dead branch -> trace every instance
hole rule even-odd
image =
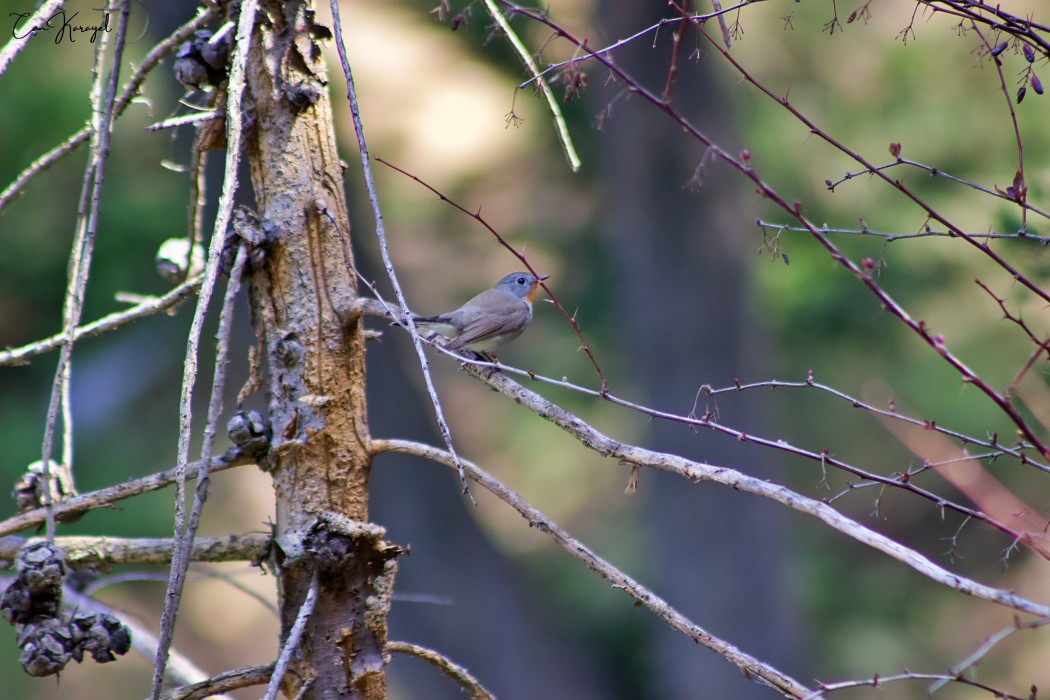
[[[68,536],[55,538],[55,544],[65,550],[67,557],[64,563],[73,568],[96,566],[108,567],[114,565],[163,565],[171,562],[175,540],[171,538],[128,538],[97,536]],[[269,535],[249,534],[196,538],[189,559],[196,562],[257,561],[264,557],[273,539]],[[41,538],[27,538],[15,536],[0,537],[0,560],[14,560],[20,548],[37,542]]]

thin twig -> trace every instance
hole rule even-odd
[[[199,297],[192,324],[188,335],[180,402],[180,429],[178,449],[174,531],[177,540],[188,536],[185,514],[185,490],[192,423],[192,399],[196,381],[199,346],[204,322],[216,281],[222,249],[224,245],[239,181],[238,174],[241,152],[243,124],[242,103],[245,91],[245,70],[258,4],[257,0],[246,0],[241,4],[234,47],[231,58],[227,110],[227,146],[223,185]],[[175,617],[180,603],[186,563],[176,550],[165,598],[165,607],[161,618],[160,641],[153,675],[151,697],[155,700],[159,697],[167,649],[171,646]]]
[[[1050,44],[1039,33],[1050,33],[1050,25],[1035,23],[1030,16],[1022,17],[1012,15],[1005,11],[999,2],[993,5],[977,0],[916,0],[916,5],[928,8],[935,13],[939,12],[952,16],[979,22],[986,25],[991,29],[1004,32],[1016,38],[1033,42],[1046,54],[1050,56]]]
[[[401,653],[417,657],[437,667],[441,672],[463,688],[475,700],[495,700],[495,696],[489,691],[465,668],[457,664],[438,652],[423,646],[404,642],[391,641],[385,645],[386,652]]]
[[[960,675],[956,676],[940,673],[921,673],[906,671],[900,674],[883,676],[879,675],[866,679],[827,683],[821,683],[821,688],[807,695],[803,700],[814,700],[828,696],[831,692],[860,687],[884,688],[888,684],[911,680],[936,680],[945,684],[950,683],[955,683],[983,690],[999,700],[1034,700],[1032,695],[1020,696],[1008,693],[1000,689]]]
[[[144,129],[149,132],[178,128],[182,126],[200,124],[205,122],[224,118],[225,114],[220,110],[209,110],[211,111],[200,112],[168,118],[154,123]]]
[[[709,385],[702,385],[697,394],[697,401],[701,395],[712,397],[728,393],[737,393],[749,390],[762,389],[787,389],[802,388],[815,389],[847,402],[852,406],[880,416],[897,420],[928,430],[940,433],[959,441],[964,445],[971,444],[992,450],[1001,455],[1007,455],[1044,472],[1050,473],[1050,466],[1025,456],[1020,450],[1029,446],[1023,443],[1016,448],[1011,448],[1003,445],[996,439],[981,439],[943,426],[933,420],[917,418],[900,413],[895,408],[885,409],[878,407],[828,385],[815,381],[811,373],[805,381],[797,382],[770,380],[747,383],[737,383],[730,387],[714,388]],[[696,413],[696,404],[694,403],[694,416]]]
[[[783,486],[745,474],[736,470],[693,461],[674,454],[658,452],[613,440],[592,427],[579,417],[515,382],[502,373],[482,371],[466,364],[465,370],[491,388],[503,394],[546,420],[559,426],[587,447],[604,456],[624,463],[670,472],[694,482],[712,482],[777,502],[799,512],[813,516],[839,532],[906,565],[934,581],[962,593],[1012,609],[1044,618],[1050,617],[1050,606],[1039,604],[1008,591],[985,585],[947,570],[921,554],[857,522],[822,502],[802,495]]]
[[[275,700],[280,689],[281,683],[291,661],[293,654],[297,651],[307,623],[313,612],[320,586],[319,572],[315,570],[312,577],[308,591],[292,627],[283,643],[281,651],[273,670],[264,700]]]
[[[708,13],[666,18],[610,45],[592,52],[596,55],[602,55],[611,54],[614,50],[632,43],[644,36],[656,32],[666,26],[688,22],[699,25],[712,18],[720,18],[726,14],[736,11],[747,5],[756,4],[768,0],[743,0],[731,6],[716,9],[712,12]],[[577,55],[570,59],[551,64],[536,76],[518,85],[518,89],[523,89],[539,78],[553,71],[589,60],[591,55]],[[503,4],[512,7],[508,2]]]
[[[478,483],[515,509],[529,522],[530,526],[547,535],[566,551],[582,561],[614,587],[625,591],[640,605],[644,606],[672,627],[696,642],[716,652],[738,667],[749,678],[755,678],[789,696],[798,698],[810,692],[805,686],[771,666],[752,657],[726,641],[714,636],[685,617],[665,601],[605,560],[570,535],[519,495],[477,466],[464,459],[463,465],[471,479]],[[372,440],[372,448],[375,453],[395,452],[423,457],[453,467],[453,461],[448,453],[432,446],[407,440]]]
[[[1001,192],[951,174],[938,167],[932,166],[913,160],[898,156],[894,162],[855,172],[846,172],[843,177],[835,181],[826,180],[825,184],[829,191],[833,191],[844,182],[851,181],[863,175],[886,171],[896,166],[905,165],[926,172],[933,177],[943,178],[970,188],[990,196],[1021,206],[1025,212],[1032,212],[1044,218],[1050,218],[1050,213],[1044,210],[1031,205],[1025,201],[1019,201]],[[1044,237],[1034,236],[1028,236],[1026,226],[1022,226],[1017,234],[1007,234],[1001,237],[1031,238],[1036,241]],[[984,233],[968,233],[969,236],[982,239],[988,236]],[[950,237],[955,237],[955,233],[947,233]]]
[[[194,540],[198,529],[203,508],[208,495],[209,479],[207,467],[213,450],[217,423],[222,411],[228,353],[229,338],[235,299],[240,288],[241,278],[247,259],[247,246],[243,244],[238,247],[237,256],[230,274],[220,315],[219,326],[216,333],[217,343],[209,405],[202,443],[201,457],[198,463],[193,505],[189,519],[181,533],[176,529],[175,546],[172,551],[170,581],[167,589],[176,591],[176,598],[180,596],[190,564],[193,559]],[[220,239],[225,237],[217,231],[212,235]]]
[[[198,15],[180,27],[151,50],[133,74],[117,99],[115,112],[118,117],[138,94],[140,87],[151,70],[175,47],[212,19],[218,13],[218,4],[199,9]],[[0,210],[7,206],[22,189],[37,175],[88,140],[91,135],[91,126],[85,126],[57,146],[39,157],[23,170],[14,181],[0,193]]]
[[[1025,375],[1032,367],[1039,356],[1046,352],[1050,360],[1050,337],[1040,341],[1025,321],[1019,315],[1015,316],[1006,306],[1006,300],[993,293],[989,287],[979,279],[975,279],[975,283],[990,296],[995,300],[1006,319],[1019,327],[1036,347],[1004,393],[1009,396],[1015,393]]]
[[[239,581],[234,573],[211,566],[207,563],[194,562],[187,576],[187,580],[219,580],[229,585],[250,598],[254,599],[277,619],[279,615],[279,610],[276,604],[263,593]],[[131,573],[113,574],[95,578],[81,590],[86,595],[92,595],[106,587],[128,582],[153,581],[166,582],[168,577],[166,573],[154,573],[140,570]],[[247,543],[239,548],[231,551],[235,559],[241,551],[252,556],[247,559],[252,567],[270,553],[268,548],[272,541],[272,537],[266,537],[265,541],[260,541],[257,549],[255,543]],[[207,542],[209,538],[196,538],[195,548],[202,542]],[[259,573],[241,568],[238,573]],[[248,535],[247,537],[257,537],[257,535]]]
[[[272,675],[275,664],[268,664],[226,671],[199,682],[170,690],[161,695],[160,700],[203,700],[226,692],[248,687],[267,684]]]
[[[865,226],[858,228],[831,227],[824,225],[817,228],[821,232],[827,234],[853,235],[868,236],[884,239],[888,242],[907,239],[930,237],[958,238],[955,234],[946,230],[935,230],[928,228],[912,233],[898,233],[877,231]],[[970,236],[991,239],[1005,239],[1021,241],[1030,241],[1046,245],[1050,244],[1050,236],[1040,236],[1025,232],[1010,233],[996,232],[969,233]],[[779,231],[787,231],[795,233],[809,233],[808,228],[769,221],[760,218],[756,220],[756,225],[762,228],[770,228]]]
[[[279,619],[280,611],[276,603],[270,597],[237,579],[237,574],[258,573],[262,570],[262,561],[271,553],[272,533],[266,537],[265,545],[248,560],[253,567],[260,566],[259,571],[254,572],[250,569],[241,569],[234,573],[208,564],[196,558],[190,570],[191,577],[196,576],[220,580],[251,598],[255,600],[273,615],[274,619]],[[194,551],[200,539],[195,540]],[[247,537],[257,537],[257,535],[248,535]]]
[[[170,309],[189,297],[200,285],[202,278],[200,275],[173,288],[162,296],[150,297],[127,309],[109,314],[90,323],[77,327],[74,332],[74,341],[99,335],[119,329],[135,321]],[[0,351],[0,366],[26,364],[30,358],[46,353],[61,347],[68,333],[64,331],[47,338],[16,348]]]
[[[496,24],[503,33],[523,63],[532,75],[545,99],[552,114],[561,146],[572,171],[577,172],[581,166],[581,161],[576,151],[560,108],[548,84],[542,77],[536,64],[531,55],[495,4],[494,0],[483,0],[484,6]]]
[[[101,38],[96,46],[95,81],[92,88],[92,148],[84,178],[76,232],[70,258],[69,277],[63,313],[65,334],[48,407],[42,450],[42,469],[45,486],[43,490],[48,541],[52,541],[55,534],[55,523],[51,499],[51,459],[55,426],[60,408],[63,416],[64,441],[72,441],[72,422],[68,388],[71,372],[71,360],[76,328],[80,321],[92,261],[106,166],[108,159],[114,114],[114,104],[125,43],[129,11],[129,0],[122,0],[108,79],[104,79],[106,37]],[[70,445],[64,445],[63,450],[70,460],[60,468],[72,484],[72,454]]]
[[[711,411],[699,416],[678,414],[659,410],[621,398],[609,392],[584,387],[564,379],[556,379],[504,364],[479,360],[455,353],[435,344],[431,344],[435,350],[456,360],[474,372],[490,372],[494,370],[527,378],[533,381],[563,388],[596,398],[601,398],[613,404],[655,419],[665,420],[690,426],[708,428],[730,437],[739,442],[747,442],[817,462],[823,467],[831,466],[871,482],[904,490],[934,503],[939,509],[951,510],[990,525],[1014,538],[1021,538],[1022,534],[997,521],[984,513],[948,500],[911,482],[907,475],[882,476],[833,457],[827,448],[818,452],[797,447],[781,439],[767,438],[718,423]],[[359,297],[355,310],[359,313],[367,313],[387,318],[392,317],[382,301]],[[1041,470],[1047,467],[1027,458],[1020,450],[1027,445],[1021,445],[1012,452],[1002,448],[1006,453],[1016,457],[1024,464],[1031,462]],[[394,317],[394,325],[401,325],[400,319]],[[964,435],[958,434],[964,439],[971,439]]]
[[[399,306],[404,316],[404,323],[410,334],[429,396],[435,411],[435,418],[443,439],[451,454],[456,455],[450,428],[445,418],[429,368],[429,364],[423,349],[423,343],[408,305],[407,300],[396,274],[385,235],[385,227],[370,162],[370,158],[359,108],[353,76],[345,48],[338,0],[331,0],[330,6],[333,17],[337,51],[339,56],[347,88],[347,96],[359,147],[362,169],[375,221],[375,231],[385,269]],[[464,473],[461,468],[458,472],[463,492],[472,500]]]
[[[1014,624],[997,632],[989,637],[972,653],[955,665],[950,671],[951,677],[959,677],[968,670],[974,667],[996,646],[1003,640],[1017,632],[1022,630],[1037,629],[1050,623],[1050,620],[1038,620],[1027,623],[1023,623],[1015,620]],[[927,692],[931,696],[942,687],[950,682],[950,678],[940,680],[929,687]]]
[[[16,23],[11,39],[0,50],[0,76],[4,73],[17,54],[21,52],[29,41],[34,38],[34,28],[44,26],[63,4],[63,0],[49,0],[43,4],[29,17],[20,23]]]
[[[498,243],[514,255],[532,273],[538,277],[538,273],[530,264],[524,254],[514,249],[481,215],[480,211],[471,211],[445,195],[434,187],[419,177],[402,169],[377,156],[376,161],[390,168],[416,182],[431,192],[444,202],[478,222],[496,239]],[[542,286],[555,306],[570,323],[599,378],[604,393],[607,387],[607,380],[592,350],[584,337],[575,315],[569,313],[561,304],[545,283],[541,282]]]
[[[136,479],[129,480],[115,485],[79,495],[53,505],[53,513],[58,520],[72,519],[99,508],[110,507],[116,502],[132,497],[164,488],[176,482],[179,471],[178,466],[167,470]],[[11,517],[0,522],[0,536],[9,535],[29,528],[38,527],[45,523],[46,513],[45,507],[39,507]],[[245,456],[233,449],[223,455],[211,458],[208,465],[209,474],[235,467],[256,463],[253,458]],[[188,469],[199,469],[200,465],[195,462],[188,465]]]

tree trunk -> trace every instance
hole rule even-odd
[[[251,278],[252,321],[262,349],[272,434],[270,461],[276,497],[276,546],[273,556],[279,575],[283,645],[316,576],[316,603],[281,689],[292,698],[309,682],[304,698],[386,697],[383,655],[390,590],[396,570],[396,549],[382,541],[380,528],[366,525],[371,459],[365,397],[364,339],[359,321],[344,326],[335,309],[349,306],[357,290],[342,172],[335,144],[326,72],[318,43],[327,30],[314,24],[312,12],[306,2],[263,2],[251,49],[245,110],[250,131],[247,143],[259,220],[258,234],[266,240],[265,264]]]

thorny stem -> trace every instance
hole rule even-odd
[[[789,204],[745,162],[730,155],[668,104],[629,75],[610,58],[589,48],[586,41],[579,39],[539,11],[521,7],[506,0],[499,0],[513,12],[522,14],[546,26],[607,68],[627,84],[632,91],[664,113],[683,128],[688,134],[708,147],[709,151],[750,180],[760,193],[798,221],[828,252],[833,260],[847,269],[879,299],[889,312],[905,324],[962,376],[963,381],[974,385],[994,402],[1010,419],[1027,440],[1046,458],[1050,459],[1050,451],[1012,404],[1009,398],[1001,395],[976,374],[944,344],[943,339],[929,332],[924,321],[915,319],[868,274],[847,257],[803,215],[800,202]],[[1039,297],[1050,304],[1050,294],[1042,290],[988,246],[964,232],[931,207],[898,180],[892,180],[860,155],[833,138],[791,104],[787,99],[776,95],[756,79],[700,26],[699,31],[713,48],[749,83],[787,110],[813,133],[884,180],[925,211],[928,216],[977,248]]]
[[[497,241],[501,245],[515,256],[530,272],[538,277],[538,273],[531,265],[524,254],[518,251],[512,246],[481,216],[480,211],[471,211],[445,195],[434,187],[415,175],[377,156],[375,160],[416,182],[427,189],[444,202],[473,219],[483,226]],[[568,313],[545,283],[541,282],[542,286],[556,307],[569,322],[581,343],[581,347],[589,358],[600,380],[602,393],[606,392],[607,384],[606,378],[582,332],[574,315]]]
[[[1034,22],[1027,18],[1022,18],[1004,11],[998,2],[993,6],[979,0],[916,0],[916,5],[926,6],[932,11],[952,15],[971,22],[984,24],[993,29],[1004,32],[1016,38],[1028,41],[1038,46],[1046,56],[1050,56],[1050,43],[1041,36],[1039,32],[1050,34],[1050,26]]]
[[[396,273],[387,243],[382,213],[372,172],[366,138],[359,108],[353,76],[345,48],[338,0],[330,0],[338,53],[347,87],[347,97],[359,147],[362,169],[375,222],[375,232],[386,272],[404,317],[405,326],[409,331],[429,396],[435,412],[435,419],[447,448],[453,456],[457,455],[453,442],[451,431],[446,420],[429,368],[429,364],[423,349],[423,344]],[[463,493],[472,499],[464,472],[461,467],[458,471]]]
[[[835,181],[826,180],[825,183],[829,191],[833,191],[844,182],[853,180],[862,175],[872,174],[876,171],[881,172],[900,165],[910,166],[928,173],[934,177],[940,177],[968,187],[987,195],[1013,203],[1022,208],[1024,217],[1029,212],[1035,213],[1044,218],[1050,219],[1050,212],[1038,208],[1032,205],[1025,200],[1020,201],[1005,194],[953,175],[939,168],[898,156],[894,162],[879,166],[875,166],[874,170],[867,169],[857,172],[848,172],[842,177]],[[1047,242],[1047,237],[1030,235],[1023,226],[1017,234],[994,234],[982,233],[969,235],[974,238],[986,239],[991,238],[1013,238]],[[946,235],[954,237],[955,233],[950,232],[939,235]],[[896,236],[902,238],[908,236]]]
[[[939,237],[956,238],[955,234],[948,231],[937,230],[927,227],[913,233],[899,233],[873,230],[865,225],[860,228],[841,228],[824,225],[817,230],[827,234],[858,236],[869,236],[883,239],[888,243],[908,239],[931,237]],[[1029,241],[1045,245],[1050,245],[1050,236],[1037,236],[1030,233],[1015,233],[988,232],[970,235],[986,239],[1004,239]],[[778,232],[785,231],[796,233],[809,233],[806,227],[788,225],[759,218],[755,222],[761,229],[770,228]],[[991,193],[995,196],[1001,196],[996,193]]]
[[[870,483],[902,489],[933,503],[939,508],[954,511],[987,524],[1009,535],[1016,540],[1027,544],[1031,534],[1019,532],[984,513],[950,501],[930,491],[916,486],[910,478],[919,472],[884,476],[867,471],[831,456],[828,449],[817,452],[797,447],[783,440],[767,438],[735,429],[717,422],[713,413],[709,411],[700,416],[675,414],[625,400],[603,389],[597,390],[581,386],[564,379],[559,380],[500,363],[493,363],[466,357],[434,345],[436,350],[457,360],[465,367],[477,369],[497,369],[502,372],[526,377],[533,381],[569,389],[654,418],[696,427],[705,427],[742,442],[748,442],[820,463],[860,477]],[[1021,451],[1022,445],[1015,449],[1006,448],[995,442],[985,442],[953,431],[941,430],[944,434],[1000,451],[1048,472],[1048,467],[1025,457]],[[390,316],[386,303],[378,301],[375,307],[361,310],[385,317]],[[903,418],[899,415],[871,407],[872,412],[894,418]],[[908,423],[917,423],[916,419],[905,419]],[[395,325],[402,325],[398,319],[394,318]],[[829,388],[830,392],[846,397]],[[808,384],[818,389],[823,386]],[[735,390],[749,387],[740,385]]]
[[[993,48],[975,22],[971,21],[971,26],[980,38],[983,45],[988,52],[996,69],[1000,84],[1000,88],[1005,100],[1009,113],[1015,137],[1017,153],[1017,179],[1022,185],[1022,191],[1016,192],[1014,201],[1021,206],[1021,223],[1020,230],[1025,231],[1027,227],[1026,191],[1024,173],[1023,143],[1012,98],[1003,73],[1001,61],[991,53]]]

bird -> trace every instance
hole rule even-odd
[[[529,272],[518,271],[508,274],[495,283],[491,288],[475,296],[454,311],[430,317],[413,317],[414,322],[426,330],[432,331],[449,339],[443,346],[449,350],[467,350],[486,355],[518,337],[530,322],[533,315],[532,304],[539,284],[550,276],[537,276]]]

